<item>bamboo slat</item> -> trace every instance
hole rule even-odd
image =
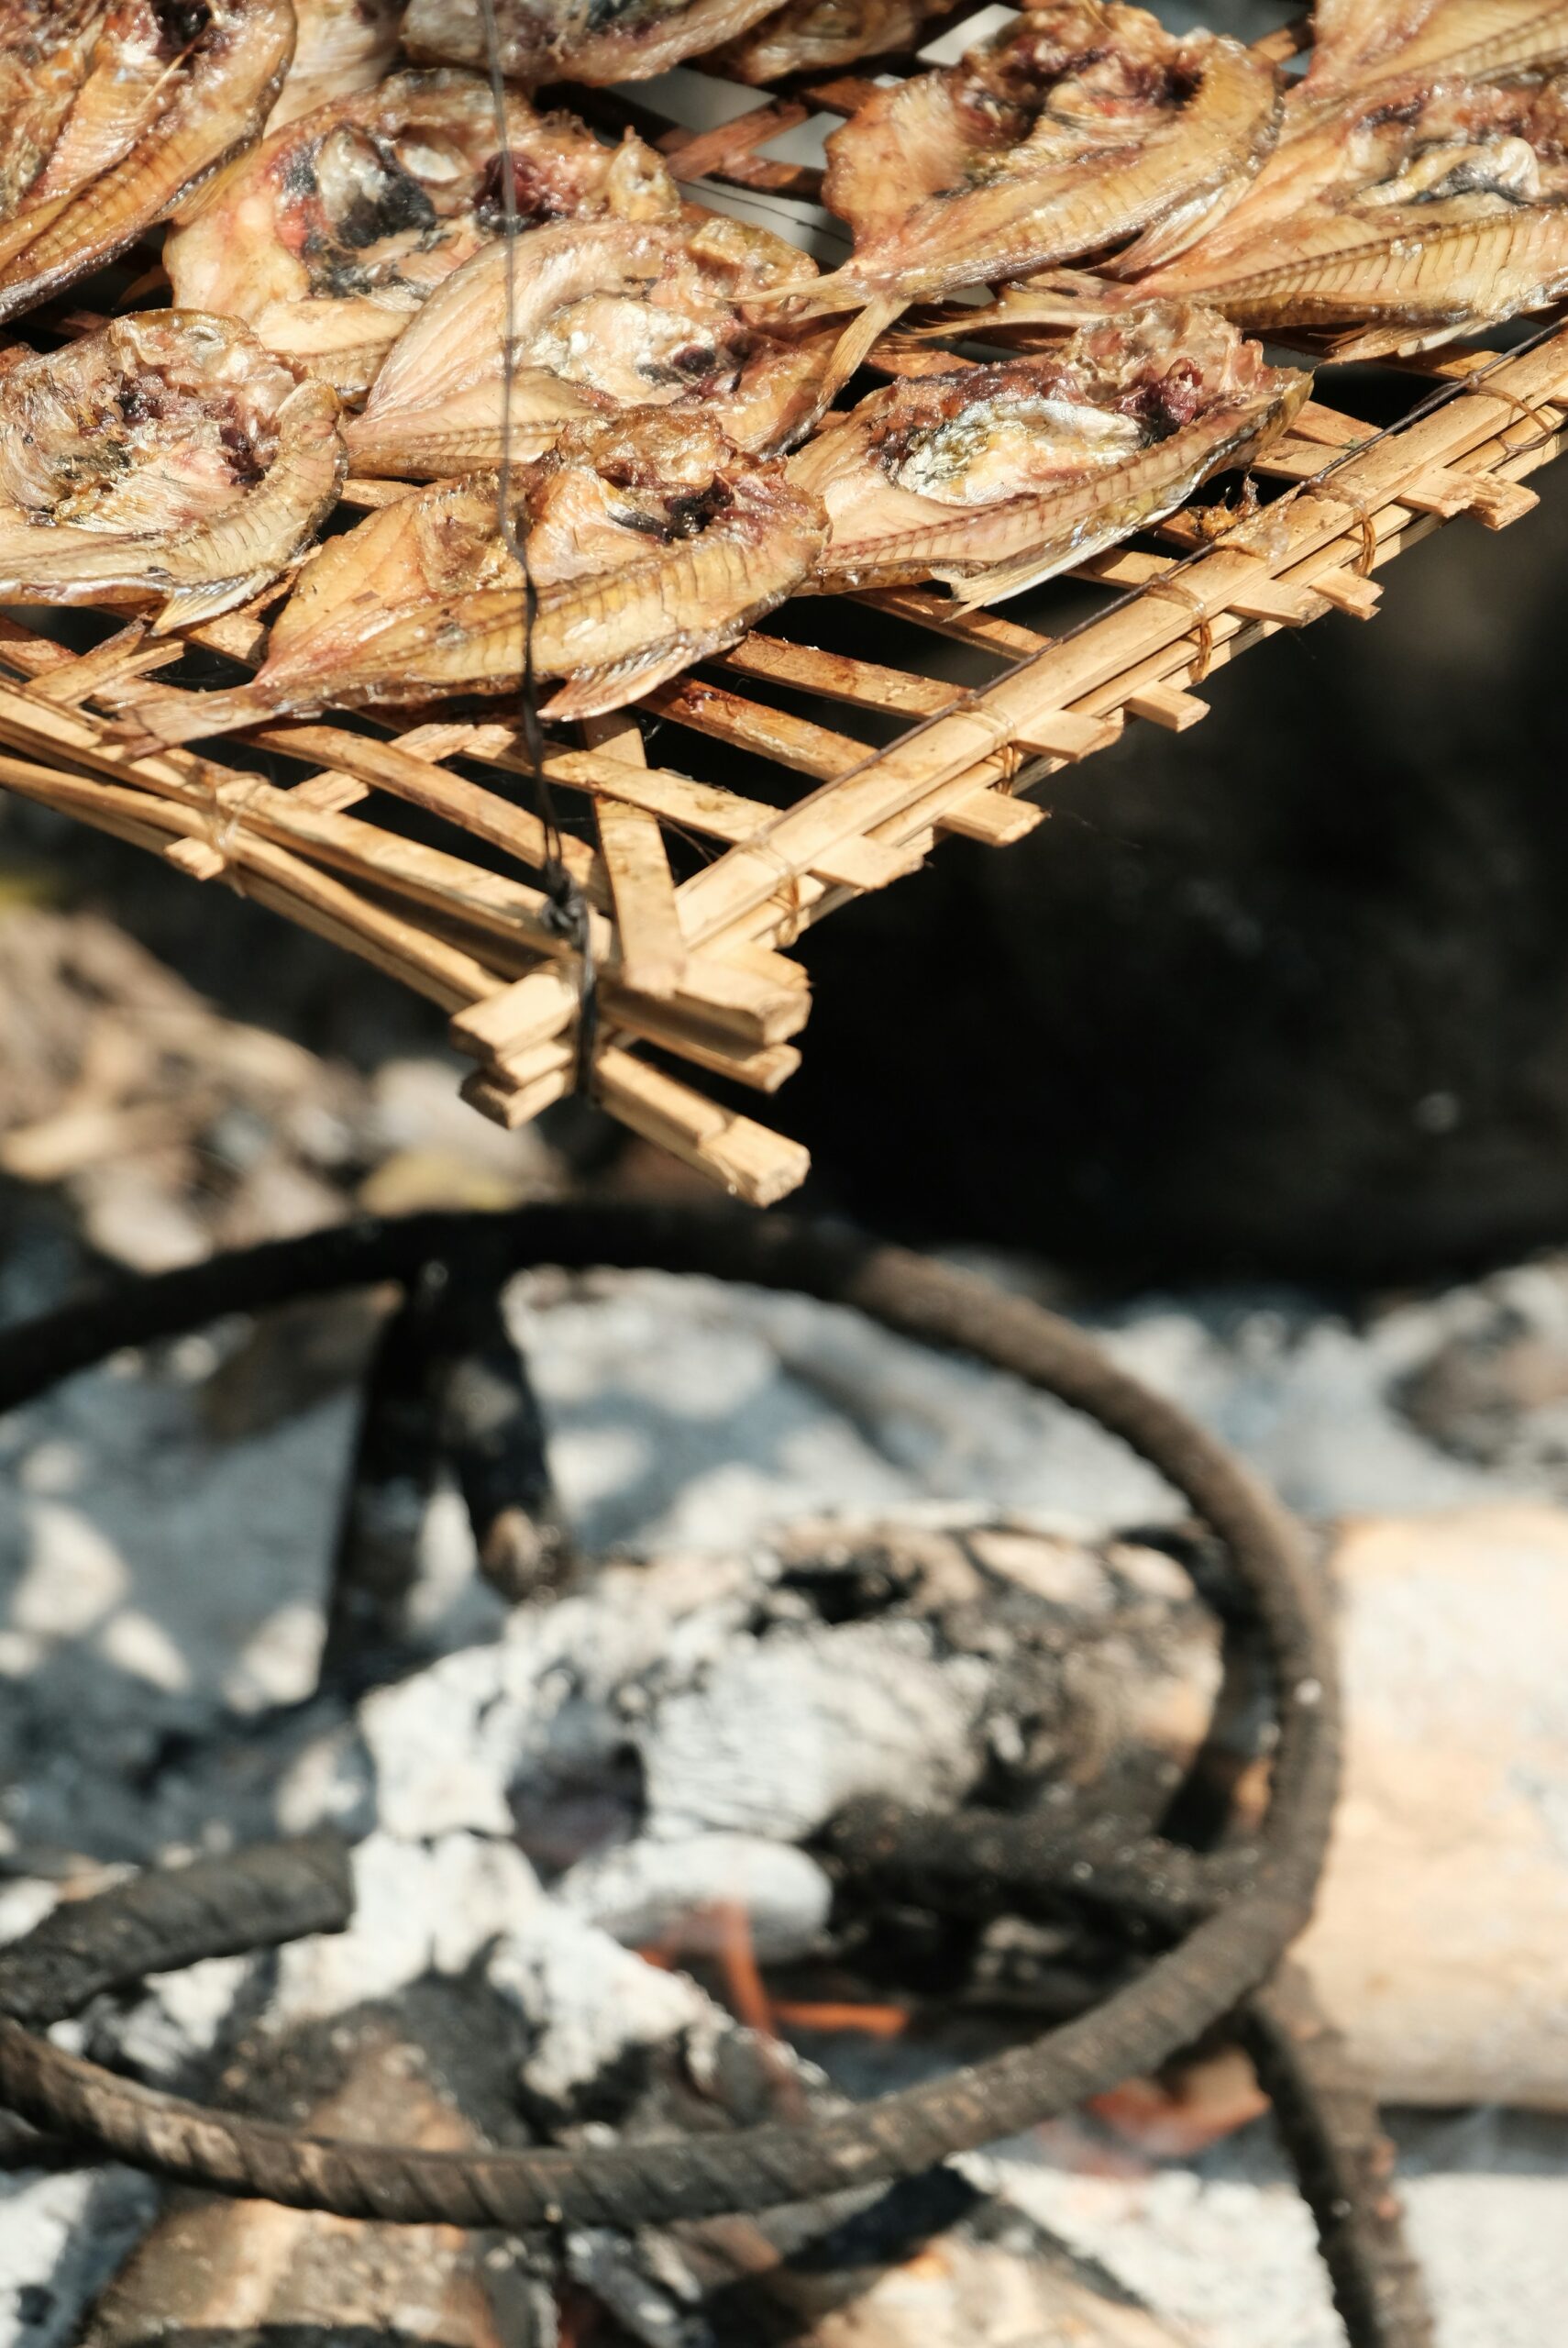
[[[362,958],[441,1006],[475,1068],[464,1093],[483,1113],[515,1126],[582,1083],[611,1113],[709,1179],[759,1205],[787,1194],[807,1170],[798,1145],[705,1096],[679,1069],[770,1095],[798,1066],[811,990],[793,949],[818,920],[912,871],[945,836],[1000,848],[1028,835],[1048,811],[1032,793],[1066,762],[1094,757],[1132,721],[1183,734],[1208,712],[1207,681],[1250,646],[1335,612],[1371,618],[1392,559],[1440,526],[1509,527],[1538,502],[1527,478],[1559,453],[1568,431],[1568,325],[1510,355],[1445,350],[1404,363],[1412,414],[1381,430],[1353,413],[1356,379],[1326,368],[1290,429],[1254,468],[1269,502],[1176,515],[1015,610],[963,612],[942,592],[915,586],[799,604],[702,670],[657,689],[634,712],[547,741],[543,770],[562,811],[564,863],[586,901],[597,1043],[579,1048],[585,972],[542,883],[552,836],[520,728],[504,715],[444,712],[269,725],[218,759],[131,739],[136,713],[176,692],[185,639],[151,638],[135,618],[81,652],[0,616],[0,783],[242,893]],[[877,85],[869,73],[841,75],[782,96],[756,93],[716,128],[694,133],[657,114],[657,91],[594,94],[596,107],[654,134],[684,183],[704,175],[772,195],[813,194],[821,172],[762,151],[815,115],[848,113]],[[259,662],[284,581],[246,607],[188,632],[188,640],[246,668]],[[896,331],[874,356],[889,374],[961,362]],[[353,482],[345,503],[367,511],[409,493],[401,482]],[[1301,27],[1258,44],[1281,59],[1301,47]],[[85,310],[62,321],[68,333],[100,322]]]

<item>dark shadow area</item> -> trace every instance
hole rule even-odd
[[[1209,720],[1181,739],[1133,725],[1121,745],[1039,787],[1053,820],[1005,852],[946,844],[922,875],[842,914],[805,941],[817,992],[803,1069],[779,1100],[780,1121],[811,1145],[823,1191],[861,1215],[925,1239],[1002,1241],[1130,1278],[1245,1272],[1375,1279],[1455,1270],[1560,1238],[1568,1224],[1568,961],[1562,952],[1568,818],[1559,768],[1556,582],[1568,560],[1568,492],[1547,471],[1540,511],[1502,537],[1463,521],[1401,558],[1386,577],[1384,614],[1370,628],[1336,616],[1254,649],[1209,685]]]

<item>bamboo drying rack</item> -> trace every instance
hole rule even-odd
[[[599,1017],[591,1070],[579,1069],[580,971],[538,885],[545,836],[526,806],[521,729],[489,714],[267,725],[244,737],[267,772],[181,749],[138,756],[116,733],[116,718],[148,694],[189,688],[152,674],[186,659],[190,644],[252,667],[282,591],[177,639],[151,639],[138,621],[78,654],[17,620],[0,620],[0,784],[149,849],[199,880],[220,880],[377,966],[445,1008],[455,1042],[477,1062],[463,1093],[483,1113],[515,1128],[586,1080],[606,1110],[744,1200],[765,1206],[797,1188],[809,1168],[802,1147],[673,1073],[672,1061],[769,1094],[794,1070],[810,1005],[806,974],[788,951],[807,925],[913,869],[947,836],[1002,847],[1032,832],[1045,812],[1021,793],[1117,739],[1128,717],[1181,733],[1207,714],[1194,687],[1252,643],[1332,611],[1373,616],[1386,563],[1455,515],[1505,527],[1538,502],[1523,482],[1568,441],[1568,323],[1542,329],[1514,353],[1440,353],[1408,370],[1414,404],[1400,423],[1379,429],[1314,398],[1255,471],[1292,491],[1218,536],[1191,511],[1072,575],[1107,600],[1063,634],[911,589],[873,594],[876,660],[763,629],[704,670],[549,746],[546,763],[557,790],[587,798],[593,836],[568,840],[568,862],[590,905]],[[785,200],[816,197],[821,172],[761,151],[813,116],[850,114],[871,84],[845,76],[756,101],[718,130],[672,128],[638,91],[569,94],[653,132],[684,182]],[[682,771],[695,736],[724,747],[732,770],[756,778],[746,794]],[[376,820],[381,796],[411,803],[447,845],[410,836]],[[959,362],[894,337],[882,349],[889,373]],[[696,837],[712,857],[680,879],[671,846]],[[931,675],[933,638],[966,672],[953,682]],[[353,483],[349,504],[382,503],[402,485]],[[1299,45],[1289,29],[1260,45],[1284,56]],[[821,601],[789,607],[809,634]],[[72,312],[50,323],[77,332],[96,320]],[[842,728],[800,709],[842,708]]]

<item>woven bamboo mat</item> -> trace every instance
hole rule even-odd
[[[1032,831],[1045,811],[1026,794],[1054,772],[1113,743],[1130,719],[1182,734],[1207,713],[1198,687],[1252,643],[1334,611],[1372,617],[1387,562],[1461,515],[1500,529],[1537,503],[1524,481],[1568,439],[1568,324],[1548,323],[1507,352],[1447,351],[1397,371],[1326,370],[1290,432],[1255,469],[1266,494],[1256,512],[1191,511],[1000,613],[958,614],[942,593],[905,589],[857,598],[799,598],[720,660],[657,691],[634,711],[550,737],[547,765],[564,808],[582,816],[567,858],[590,905],[599,1023],[591,1069],[579,1067],[580,970],[536,883],[546,854],[518,728],[475,703],[387,719],[275,724],[225,742],[222,759],[182,749],[136,756],[116,734],[116,718],[141,694],[226,681],[259,659],[283,581],[255,607],[156,642],[138,622],[79,651],[16,619],[0,620],[0,784],[149,849],[200,881],[222,882],[357,954],[441,1005],[473,1067],[464,1095],[487,1115],[516,1127],[584,1081],[607,1111],[736,1195],[763,1206],[795,1190],[809,1168],[801,1146],[703,1090],[705,1075],[770,1095],[798,1067],[810,990],[791,949],[807,925],[913,869],[949,836],[1002,849]],[[818,169],[764,152],[815,117],[853,112],[868,84],[845,77],[779,95],[729,90],[733,118],[712,129],[682,129],[657,108],[662,85],[571,95],[652,133],[699,195],[805,210],[821,188]],[[929,348],[890,339],[888,371],[932,364]],[[1375,426],[1353,412],[1375,393],[1386,415],[1391,384],[1403,403],[1397,422]],[[349,504],[371,504],[402,489],[350,483]],[[44,319],[67,334],[96,321],[56,311]]]

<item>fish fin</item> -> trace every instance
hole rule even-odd
[[[614,711],[685,670],[697,655],[690,641],[683,637],[626,656],[621,660],[580,670],[566,681],[538,714],[552,721],[596,716]]]
[[[867,285],[848,266],[834,271],[778,285],[746,290],[743,306],[746,311],[767,308],[796,301],[801,305],[799,315],[802,317],[863,305],[869,296]]]
[[[1077,550],[1056,548],[1048,552],[1035,552],[969,572],[933,568],[932,575],[949,586],[956,610],[966,611],[1016,595],[1055,576],[1079,558]]]
[[[828,360],[817,394],[819,416],[867,357],[878,341],[909,306],[906,300],[893,296],[882,295],[872,298],[840,336]]]
[[[1121,279],[1135,276],[1166,264],[1188,249],[1219,218],[1231,210],[1247,184],[1246,180],[1227,181],[1216,189],[1204,190],[1172,206],[1168,211],[1112,258],[1096,262],[1097,269],[1105,276]]]
[[[205,583],[175,590],[167,596],[151,628],[152,635],[161,636],[215,618],[260,592],[277,573],[270,569],[235,580]]]
[[[171,691],[149,695],[116,722],[116,737],[139,749],[172,747],[265,722],[276,714],[272,703],[250,684],[226,691],[201,692]]]
[[[1335,336],[1301,337],[1299,344],[1324,363],[1368,362],[1384,359],[1411,357],[1439,347],[1474,328],[1481,321],[1469,318],[1456,322],[1450,320],[1419,327],[1408,323],[1350,330]],[[1279,330],[1274,338],[1287,344],[1291,341],[1290,329]]]
[[[1151,297],[1137,289],[1110,283],[1101,272],[1053,271],[1005,287],[994,301],[928,324],[911,326],[905,330],[916,339],[967,338],[983,340],[988,327],[1040,324],[1073,328],[1122,313]]]

